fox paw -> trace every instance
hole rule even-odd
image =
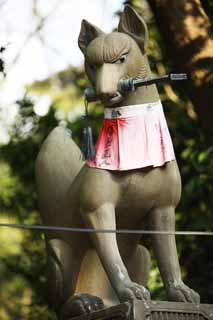
[[[133,282],[130,285],[126,286],[125,287],[119,294],[119,297],[121,301],[129,301],[138,299],[139,300],[150,300],[150,294],[148,290],[143,286]]]
[[[167,293],[169,300],[179,302],[187,302],[199,304],[200,302],[200,297],[198,293],[191,289],[182,282],[178,283],[169,285],[167,289]]]
[[[88,314],[92,312],[100,310],[104,308],[104,304],[101,298],[88,294],[79,294],[81,295],[76,295],[69,298],[61,308],[58,314],[58,319],[61,320],[67,320],[73,317],[85,314]]]

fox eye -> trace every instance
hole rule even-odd
[[[127,58],[128,53],[125,53],[121,55],[118,60],[117,60],[113,63],[120,64],[121,64],[125,62]]]

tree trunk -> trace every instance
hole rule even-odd
[[[206,141],[209,146],[213,146],[213,37],[210,30],[210,22],[202,7],[200,0],[148,0],[154,14],[161,34],[164,39],[166,48],[169,52],[178,70],[187,72],[190,79],[187,83],[186,87],[186,91],[195,108],[206,136]]]

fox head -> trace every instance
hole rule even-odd
[[[83,19],[78,40],[79,46],[85,57],[85,70],[90,81],[98,94],[101,98],[105,106],[115,105],[120,103],[125,98],[118,93],[118,85],[121,80],[131,77],[138,78],[144,78],[150,75],[150,69],[146,55],[148,42],[148,30],[145,21],[139,16],[137,12],[127,5],[124,10],[121,16],[118,27],[118,31],[107,34],[102,31],[98,28],[87,21]]]

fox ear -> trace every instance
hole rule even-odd
[[[86,20],[82,20],[80,33],[78,39],[78,43],[79,47],[84,54],[86,49],[86,48],[91,41],[97,37],[102,34],[104,34],[100,29],[95,26],[91,24]]]
[[[118,31],[121,32],[128,34],[130,36],[136,41],[143,53],[145,53],[147,49],[148,45],[148,29],[146,23],[133,8],[128,5],[126,5],[122,14],[120,20],[118,27]]]

